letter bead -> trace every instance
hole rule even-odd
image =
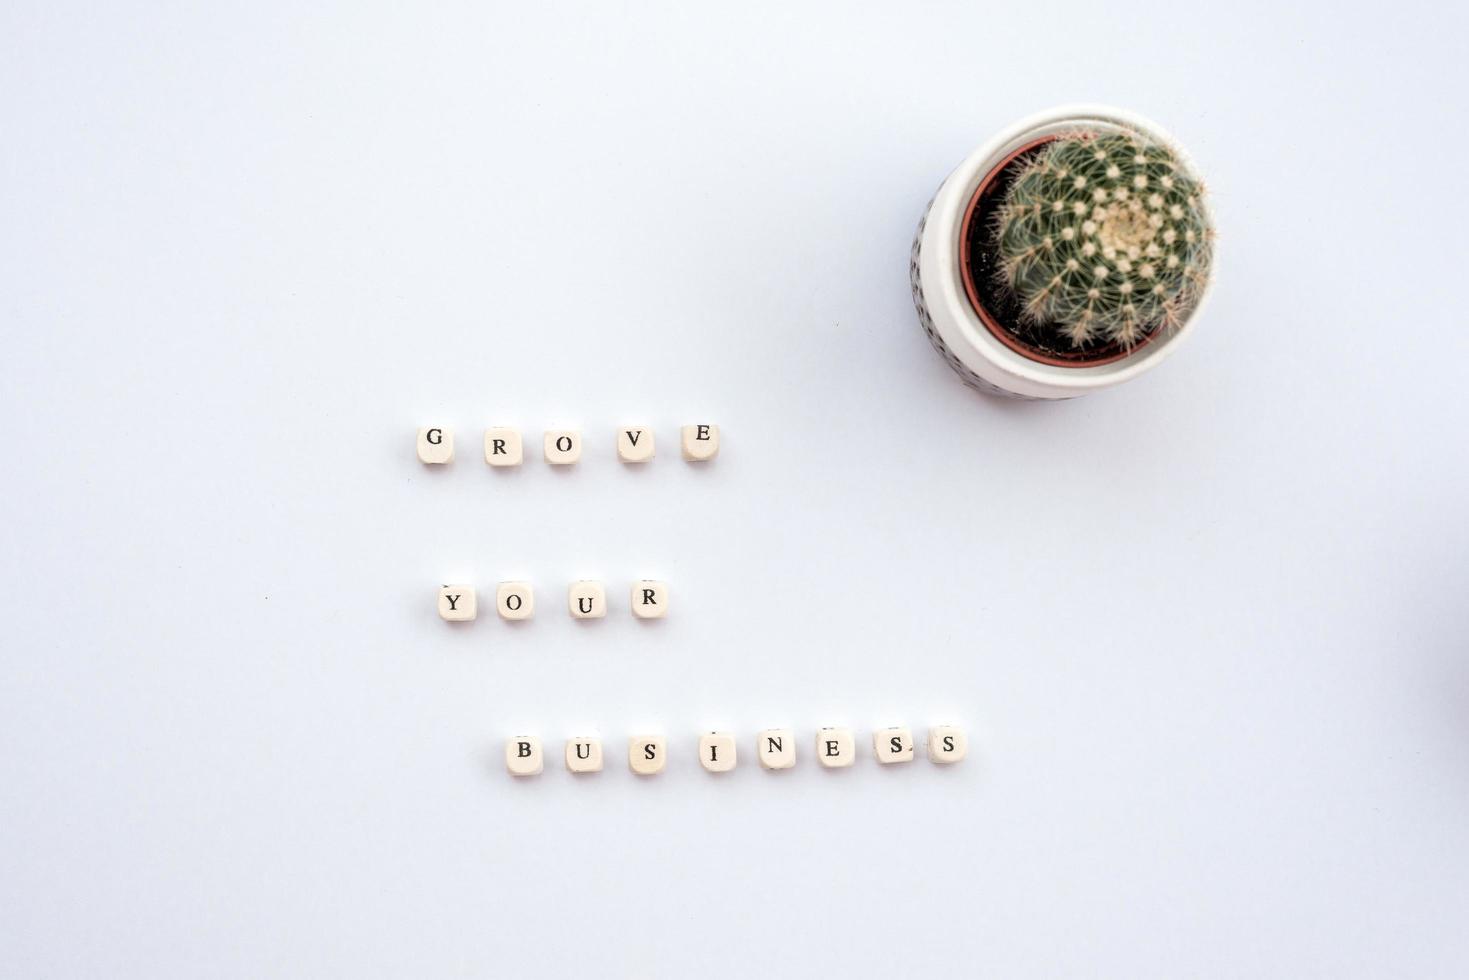
[[[417,456],[422,463],[430,465],[444,465],[452,462],[454,458],[454,445],[452,431],[444,427],[420,428],[417,434]]]
[[[484,445],[485,460],[492,467],[512,467],[521,465],[523,458],[523,445],[521,435],[517,429],[505,427],[492,427],[485,430]]]
[[[456,622],[474,621],[477,614],[476,592],[472,585],[444,585],[439,590],[437,603],[438,613],[445,621]]]
[[[579,581],[571,584],[568,591],[568,604],[571,615],[578,619],[591,619],[605,617],[607,609],[605,591],[601,583],[596,581]]]
[[[818,759],[823,766],[829,768],[841,768],[850,767],[855,762],[855,744],[851,729],[826,727],[818,730],[816,738],[816,750]]]
[[[575,464],[581,456],[582,446],[581,434],[574,430],[548,430],[544,436],[544,453],[546,461],[553,465],[566,465]]]
[[[565,760],[568,770],[573,773],[587,773],[600,772],[603,767],[603,758],[600,740],[596,738],[574,738],[567,741],[565,752]]]
[[[717,456],[720,446],[720,434],[718,425],[708,424],[692,424],[681,427],[681,445],[683,458],[688,461],[704,461],[711,460]]]
[[[531,776],[540,774],[543,770],[543,753],[540,739],[535,736],[515,736],[506,741],[505,760],[509,773],[516,776]]]
[[[619,430],[617,436],[617,453],[620,460],[626,463],[646,462],[654,457],[655,449],[655,440],[653,430],[642,427],[626,427]]]
[[[892,727],[877,730],[873,734],[874,751],[878,762],[884,764],[891,764],[911,761],[914,756],[914,744],[911,732],[908,728]]]
[[[497,587],[497,610],[502,619],[513,621],[531,619],[534,613],[534,594],[530,582],[511,581],[499,583]]]
[[[928,755],[931,762],[938,764],[951,764],[961,762],[967,755],[967,737],[963,729],[953,725],[941,725],[930,728],[928,740]]]
[[[666,744],[663,736],[651,735],[634,736],[629,739],[628,756],[630,769],[637,775],[655,775],[662,772],[666,763]]]
[[[712,732],[699,737],[699,754],[701,765],[709,772],[725,772],[735,768],[737,757],[736,742],[731,734],[719,732]]]
[[[780,770],[792,768],[796,762],[794,733],[788,729],[762,730],[757,736],[757,755],[762,766],[769,770]]]
[[[632,610],[635,616],[642,619],[658,619],[666,616],[668,609],[668,589],[666,583],[650,580],[642,580],[634,583],[631,589],[630,600]]]

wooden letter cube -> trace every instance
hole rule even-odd
[[[544,453],[546,461],[553,465],[568,465],[576,463],[580,457],[582,449],[582,441],[580,433],[574,430],[548,430],[544,436]]]
[[[444,585],[439,590],[437,604],[439,614],[444,620],[454,622],[471,621],[475,619],[477,614],[476,590],[470,585]]]
[[[641,580],[633,584],[630,597],[632,612],[640,619],[657,619],[666,616],[668,609],[668,590],[665,583],[651,580]]]
[[[570,613],[574,618],[583,619],[603,618],[607,610],[605,591],[601,583],[596,581],[579,581],[571,584],[568,595],[568,602]]]
[[[762,730],[757,736],[757,753],[762,766],[767,769],[774,770],[790,769],[795,763],[795,741],[793,732],[788,729]]]
[[[600,740],[596,738],[574,738],[567,741],[565,752],[565,760],[568,770],[574,773],[586,773],[601,772],[603,765],[603,758]]]
[[[879,763],[888,764],[912,761],[914,754],[914,744],[911,732],[908,728],[892,727],[878,730],[873,733],[874,752]]]
[[[617,452],[620,460],[627,463],[645,462],[654,458],[655,442],[653,430],[642,427],[626,427],[618,431],[617,440]]]
[[[420,428],[417,434],[417,456],[423,464],[440,465],[451,463],[454,458],[454,445],[452,431],[444,427]]]
[[[713,459],[719,453],[720,443],[719,426],[710,424],[692,424],[681,427],[681,444],[683,459],[690,461],[705,461]]]
[[[842,728],[823,728],[818,730],[816,740],[816,750],[818,758],[822,765],[829,768],[842,768],[852,766],[855,760],[855,747],[853,735],[850,729]]]
[[[928,755],[930,760],[937,764],[950,764],[962,761],[967,756],[967,737],[963,729],[952,725],[941,725],[930,728],[928,740]]]
[[[666,763],[666,744],[663,736],[651,735],[633,736],[629,739],[628,756],[630,770],[639,775],[655,775],[663,771]]]
[[[511,467],[521,465],[523,458],[523,447],[521,435],[517,429],[505,427],[492,427],[485,430],[484,445],[485,459],[489,465],[497,467]]]
[[[500,582],[497,587],[497,610],[503,619],[515,621],[529,619],[534,615],[534,594],[531,584],[527,582]]]
[[[540,739],[535,736],[515,736],[506,741],[505,758],[508,771],[514,776],[528,776],[541,774],[543,767],[543,753]]]
[[[700,761],[704,768],[711,772],[725,772],[735,768],[737,755],[734,737],[727,733],[714,732],[701,736],[699,742],[699,753]]]

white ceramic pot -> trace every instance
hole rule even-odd
[[[910,280],[920,321],[931,342],[966,383],[982,391],[1005,396],[1035,399],[1065,399],[1121,384],[1156,366],[1175,349],[1195,323],[1214,278],[1212,269],[1203,293],[1184,325],[1166,335],[1154,337],[1117,360],[1099,364],[1054,364],[1029,356],[1000,341],[978,315],[962,280],[961,257],[963,226],[971,203],[982,184],[1018,151],[1048,136],[1084,129],[1099,130],[1132,129],[1174,148],[1185,166],[1198,173],[1184,151],[1158,125],[1128,112],[1104,106],[1063,106],[1032,116],[1003,131],[964,160],[941,185],[918,226],[910,261]]]

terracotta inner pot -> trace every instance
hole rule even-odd
[[[1019,147],[988,172],[978,186],[967,207],[960,228],[960,250],[961,280],[972,308],[990,333],[1007,347],[1028,359],[1053,366],[1076,367],[1108,364],[1130,356],[1152,342],[1154,334],[1150,334],[1130,349],[1115,341],[1077,349],[1057,347],[1046,342],[1044,327],[1038,329],[1023,322],[1019,300],[997,284],[998,258],[992,232],[994,217],[1024,163],[1056,136],[1045,136]]]

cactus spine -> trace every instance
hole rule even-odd
[[[1013,291],[1031,325],[1054,328],[1074,348],[1115,341],[1128,349],[1157,332],[1178,329],[1194,309],[1210,272],[1213,232],[1201,202],[1205,190],[1169,147],[1133,131],[1064,134],[1045,145],[1016,177],[998,214],[995,229],[1002,287]]]

